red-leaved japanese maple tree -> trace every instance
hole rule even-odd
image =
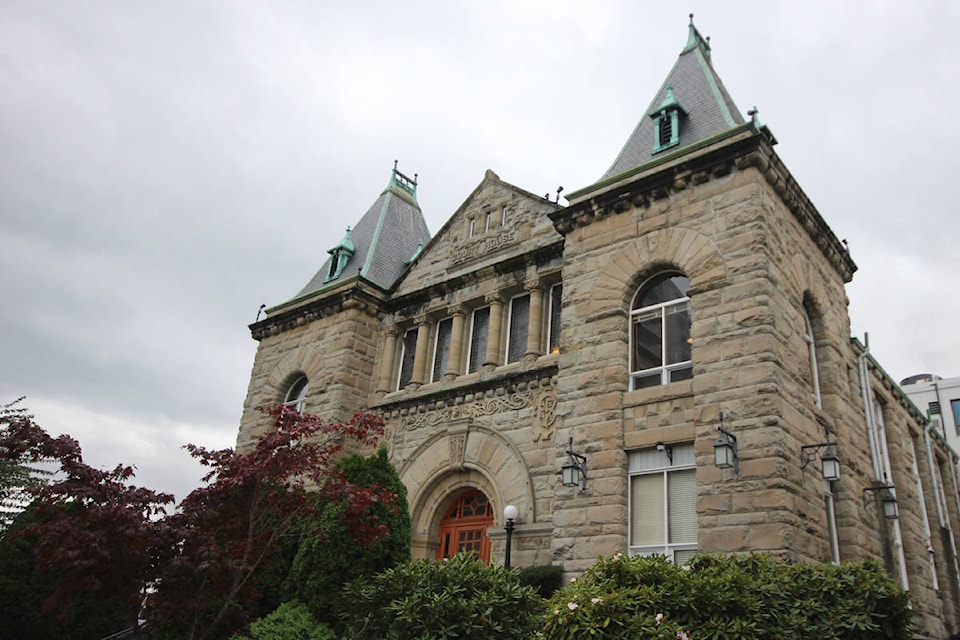
[[[342,514],[347,531],[359,543],[373,541],[386,533],[386,527],[370,514],[370,506],[378,502],[392,504],[397,496],[381,487],[358,487],[346,481],[334,462],[348,440],[372,448],[383,434],[383,420],[371,413],[359,413],[346,423],[335,423],[279,405],[264,410],[275,418],[275,428],[261,437],[252,451],[210,450],[192,444],[184,447],[209,470],[202,486],[188,495],[171,516],[163,508],[174,501],[172,496],[129,485],[134,469],[120,465],[111,471],[100,471],[83,463],[79,444],[68,436],[53,438],[31,420],[16,422],[0,431],[0,456],[12,460],[57,461],[62,472],[52,484],[33,489],[37,523],[24,532],[38,537],[34,550],[39,569],[54,571],[60,581],[45,606],[55,610],[68,605],[84,591],[119,597],[129,606],[131,621],[135,621],[143,594],[148,590],[148,618],[154,628],[173,637],[196,639],[224,638],[247,622],[247,606],[258,596],[254,576],[292,530],[309,525],[317,496],[346,504]]]

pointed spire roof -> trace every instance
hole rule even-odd
[[[744,119],[712,66],[710,43],[699,32],[693,23],[693,14],[691,14],[687,42],[670,72],[614,162],[600,180],[606,179],[634,168],[657,158],[718,134],[744,123]],[[668,146],[657,144],[658,114],[671,109],[679,110],[679,142]]]
[[[358,277],[365,279],[383,290],[388,290],[393,286],[412,258],[430,240],[430,234],[416,198],[417,176],[411,179],[399,171],[395,162],[388,185],[373,204],[352,229],[348,227],[345,237],[339,244],[328,251],[331,255],[309,282],[294,298],[299,298],[327,287]],[[334,260],[347,260],[339,266]]]

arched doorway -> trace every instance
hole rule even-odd
[[[484,562],[490,562],[490,540],[486,533],[487,529],[493,525],[493,512],[487,496],[479,490],[473,489],[462,494],[457,498],[448,510],[440,524],[439,538],[440,542],[437,552],[437,559],[445,559],[462,552],[471,552]]]

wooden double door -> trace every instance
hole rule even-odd
[[[458,553],[472,553],[485,562],[490,562],[490,540],[486,532],[493,524],[493,510],[487,498],[480,490],[471,490],[460,495],[447,512],[440,525],[440,543],[437,553],[437,559],[449,558]]]

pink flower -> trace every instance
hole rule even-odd
[[[567,608],[572,611],[578,610],[579,606],[579,605],[573,602],[569,602],[567,605]]]
[[[663,617],[664,617],[662,613],[658,613],[655,617],[655,620],[658,625],[662,623]]]
[[[560,614],[560,610],[558,609],[556,609],[552,612],[556,615],[558,615]]]
[[[677,634],[677,639],[680,640],[690,640],[688,633],[684,631],[678,631]]]
[[[601,597],[595,597],[591,599],[591,603],[596,605],[603,601]]]

